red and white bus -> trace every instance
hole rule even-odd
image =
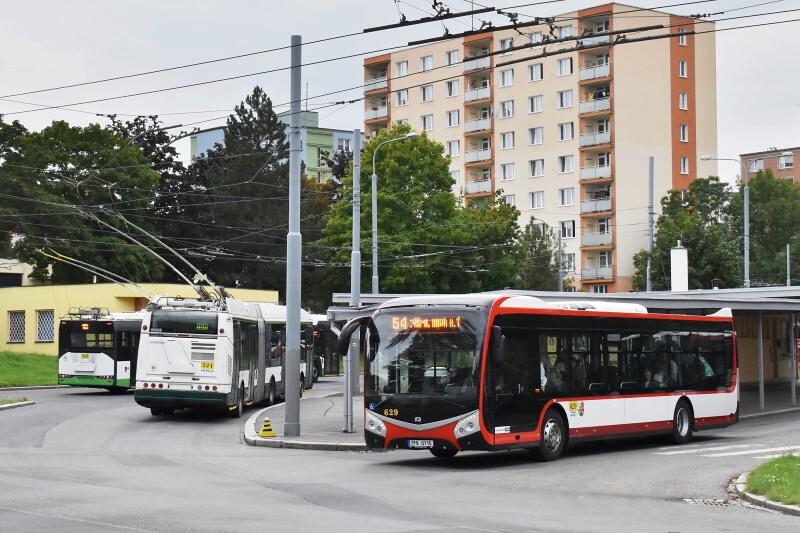
[[[340,349],[346,349],[354,332],[361,328],[367,359],[365,367],[365,440],[369,448],[428,449],[436,457],[452,457],[460,450],[502,450],[512,448],[535,448],[544,460],[557,459],[572,441],[660,433],[671,435],[676,443],[688,443],[694,430],[723,427],[738,421],[738,382],[734,327],[730,311],[724,309],[710,316],[652,314],[640,305],[605,302],[549,303],[530,296],[493,294],[399,297],[383,304],[372,316],[351,321],[340,334]]]

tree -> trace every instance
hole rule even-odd
[[[786,245],[790,244],[793,251],[792,271],[796,272],[800,265],[800,208],[800,186],[790,181],[775,177],[770,169],[758,172],[748,183],[750,191],[750,276],[752,286],[784,284],[786,276]],[[743,235],[743,187],[733,197],[728,210],[737,236]],[[738,255],[740,263],[742,255]]]
[[[73,127],[62,121],[56,121],[39,132],[29,132],[18,123],[0,123],[0,211],[9,217],[0,219],[1,229],[18,237],[13,246],[17,258],[33,265],[33,279],[62,283],[83,282],[91,280],[91,274],[40,255],[37,250],[41,248],[51,248],[66,255],[78,258],[137,281],[161,278],[162,265],[142,250],[108,228],[100,226],[86,214],[90,213],[121,229],[124,224],[112,213],[123,213],[134,223],[148,225],[143,215],[148,211],[159,176],[149,168],[140,149],[115,133],[96,124],[83,127]]]
[[[741,274],[740,244],[731,224],[729,210],[732,194],[727,184],[723,183],[716,177],[695,179],[685,194],[680,191],[670,191],[661,201],[662,213],[656,225],[656,236],[651,264],[651,277],[654,290],[668,290],[670,286],[670,251],[679,242],[688,249],[689,271],[689,288],[710,288],[715,285],[725,288],[740,286]],[[645,290],[648,252],[643,250],[634,256],[634,290]]]
[[[510,284],[515,270],[513,249],[518,230],[516,209],[494,196],[485,207],[459,207],[452,191],[453,181],[449,174],[449,158],[445,156],[443,146],[424,135],[383,146],[377,160],[378,192],[379,268],[381,292],[422,293],[438,292],[445,293],[501,288]],[[352,203],[348,192],[347,197],[333,205],[319,244],[327,248],[327,260],[332,263],[333,288],[342,291],[349,289],[349,267],[352,229]],[[371,263],[371,188],[369,179],[362,179],[361,204],[362,256],[366,267]],[[411,129],[406,125],[396,125],[380,132],[368,141],[361,156],[362,178],[372,174],[372,155],[378,144],[386,140],[406,135]],[[370,290],[369,270],[362,267],[362,291]],[[352,191],[353,180],[351,167],[344,179],[344,191]]]
[[[519,247],[517,280],[515,280],[515,288],[531,290],[549,290],[553,291],[558,289],[558,248],[556,240],[551,231],[542,224],[531,219],[520,236]]]

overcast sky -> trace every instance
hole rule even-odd
[[[0,96],[15,93],[151,70],[287,45],[292,33],[302,34],[304,41],[359,31],[365,27],[397,22],[398,14],[393,0],[313,0],[256,2],[189,0],[117,0],[33,0],[3,3],[0,36]],[[787,24],[717,33],[718,126],[719,158],[774,147],[800,146],[800,103],[797,92],[800,81],[797,53],[800,48],[800,21]],[[180,90],[79,106],[74,108],[99,113],[159,114],[167,124],[186,123],[223,116],[259,83],[277,104],[289,100],[289,72],[280,72]],[[289,65],[289,54],[287,50],[137,78],[11,98],[37,104],[58,105],[262,71]],[[411,28],[345,38],[303,47],[303,62],[365,52],[374,56],[379,49],[402,45],[410,40],[441,35],[442,25],[428,24]],[[311,96],[362,83],[362,56],[305,68],[302,76]],[[718,28],[800,18],[800,0],[784,0],[729,13],[717,18],[792,9],[798,12],[718,23]],[[58,118],[78,125],[98,120],[93,115],[63,110],[46,110],[6,116],[6,120],[18,119],[31,129],[40,129]],[[362,126],[363,103],[320,110],[321,125],[349,129]],[[676,14],[713,13],[761,3],[768,0],[718,0],[665,9]],[[549,16],[602,3],[568,0],[517,10],[528,15]],[[421,10],[430,11],[429,0],[404,0],[398,5],[410,20],[425,16]],[[0,114],[35,108],[0,100]],[[736,163],[719,163],[721,176],[731,180],[738,172]],[[360,97],[361,89],[317,100],[327,102]],[[468,29],[469,19],[447,23],[452,34]],[[628,3],[645,8],[679,2],[643,0]],[[470,1],[450,0],[445,2],[456,12],[469,8]],[[527,3],[523,0],[502,0],[489,5],[504,7]],[[199,125],[205,127],[225,123],[219,120]],[[202,113],[167,115],[189,111]]]

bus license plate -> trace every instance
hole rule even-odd
[[[433,440],[418,440],[410,439],[408,442],[408,447],[412,449],[426,449],[433,448],[434,444]]]
[[[201,361],[200,368],[204,371],[213,371],[214,369],[214,361]]]

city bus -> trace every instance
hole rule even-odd
[[[152,300],[144,314],[138,355],[137,382],[134,397],[137,403],[150,409],[154,416],[173,414],[176,409],[193,408],[223,411],[235,417],[241,416],[245,407],[264,402],[274,403],[284,396],[286,310],[283,306],[226,299],[224,303],[194,299],[158,297]],[[301,381],[301,391],[312,386],[305,350],[298,370]],[[310,324],[310,320],[301,318],[301,326]]]
[[[428,449],[436,457],[451,457],[461,450],[501,450],[530,447],[545,461],[563,456],[569,443],[621,436],[665,434],[677,443],[689,443],[695,430],[725,427],[738,421],[738,376],[734,327],[730,310],[723,309],[709,316],[648,313],[643,306],[608,302],[554,303],[523,295],[478,294],[395,298],[381,305],[371,316],[352,320],[341,330],[339,350],[346,351],[353,333],[360,329],[365,359],[365,438],[368,448]]]
[[[85,309],[73,308],[60,320],[58,332],[59,359],[58,364],[58,383],[62,385],[102,388],[112,391],[127,390],[133,386],[142,317],[143,313],[109,313],[107,309],[99,308],[91,308]]]

